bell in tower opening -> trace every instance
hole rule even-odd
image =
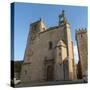
[[[60,26],[64,25],[67,21],[64,13],[64,10],[62,10],[62,12],[59,16],[59,26]]]

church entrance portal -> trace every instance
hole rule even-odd
[[[52,81],[53,79],[53,66],[48,66],[47,69],[47,81]]]
[[[49,59],[51,60],[45,59],[44,66],[45,64],[45,72],[44,73],[46,82],[47,81],[52,81],[54,78],[54,59]]]

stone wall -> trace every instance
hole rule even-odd
[[[31,28],[30,29],[28,38],[27,43],[24,59],[24,62],[22,67],[21,80],[24,81],[32,81],[36,82],[48,80],[50,79],[47,77],[51,77],[48,75],[51,75],[49,72],[51,72],[52,73],[52,78],[49,80],[72,80],[74,79],[73,64],[74,64],[73,61],[74,60],[73,55],[72,44],[70,30],[70,26],[66,21],[59,26],[49,27],[51,28],[46,29],[45,25],[43,24],[41,20],[40,20],[31,24]],[[35,24],[35,28],[34,26]],[[63,13],[64,15],[64,12]]]
[[[83,29],[79,29],[81,30],[76,31],[76,37],[78,50],[79,57],[79,61],[80,69],[82,70],[80,70],[82,74],[82,79],[83,77],[83,76],[87,75],[88,63],[87,64],[88,60],[87,58],[88,54],[87,43],[87,30]]]

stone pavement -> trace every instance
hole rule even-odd
[[[60,85],[73,84],[77,84],[88,83],[83,80],[75,80],[73,81],[54,81],[42,82],[27,82],[21,83],[17,85],[14,86],[17,87],[27,87],[40,86],[45,86],[56,85]]]

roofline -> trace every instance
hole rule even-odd
[[[40,34],[46,32],[51,31],[57,28],[58,28],[58,26],[54,26],[54,27],[47,28],[45,31],[41,32],[39,32]]]
[[[30,24],[30,25],[34,25],[42,21],[40,20],[42,19],[40,19],[36,21]]]

